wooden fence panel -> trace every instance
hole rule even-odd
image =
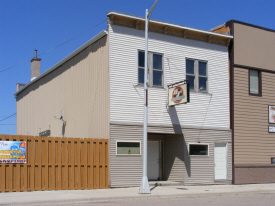
[[[84,139],[80,141],[80,145],[81,161],[81,178],[82,176],[81,181],[81,189],[85,189],[89,188],[87,186],[87,139]]]
[[[50,138],[49,139],[49,166],[48,170],[49,168],[49,190],[55,190],[56,187],[55,182],[55,145],[54,138],[52,137]]]
[[[13,164],[13,178],[14,176],[13,181],[14,185],[13,186],[14,190],[12,191],[19,192],[20,192],[20,164]],[[16,137],[12,140],[15,141],[20,141],[20,137],[18,136],[14,136]]]
[[[61,153],[62,158],[61,162],[62,166],[61,171],[61,179],[62,177],[61,184],[61,189],[64,190],[68,190],[69,188],[68,168],[68,140],[67,138],[63,138],[61,142],[62,154]]]
[[[1,192],[5,192],[6,179],[6,175],[5,170],[6,165],[5,163],[1,163],[0,166],[0,177],[1,175],[0,182],[0,190]],[[0,141],[5,141],[5,137],[4,136],[0,136]]]
[[[78,138],[42,137],[15,135],[0,135],[0,141],[26,141],[26,164],[16,164],[0,163],[0,192],[40,191],[41,190],[59,190],[92,189],[109,188],[109,140],[105,139],[94,139],[86,138],[82,139]]]
[[[42,137],[42,153],[41,176],[41,184],[42,190],[49,190],[49,157],[49,152],[48,154],[49,148],[49,139],[46,137]]]
[[[24,192],[28,191],[28,180],[27,176],[28,166],[27,164],[20,164],[20,169],[21,167],[20,174],[20,191],[24,191]],[[27,137],[25,136],[18,136],[20,137],[20,141],[25,141],[27,144]],[[26,151],[26,160],[27,158],[27,149]]]
[[[75,145],[75,182],[76,180],[75,184],[75,188],[77,189],[81,189],[81,184],[80,177],[81,179],[80,168],[80,160],[81,162],[80,157],[80,139],[76,139],[76,138],[74,139]]]
[[[94,149],[94,146],[93,141],[89,140],[88,139],[88,144],[87,149],[88,157],[87,162],[88,160],[88,181],[87,179],[88,184],[88,188],[94,188],[93,185],[94,185],[93,178],[93,169],[94,151],[93,153]]]
[[[69,138],[68,141],[68,168],[69,172],[68,170],[69,182],[69,189],[73,189],[75,188],[75,184],[74,184],[75,182],[74,167],[75,160],[74,155],[75,157],[74,146],[74,140],[73,138]]]
[[[42,162],[41,157],[41,138],[36,138],[35,141],[35,158],[34,163],[35,161],[34,179],[34,186],[36,191],[41,191],[41,160]]]
[[[62,168],[61,161],[61,138],[59,137],[60,138],[55,138],[55,168],[56,178],[55,183],[56,181],[56,186],[57,190],[61,190],[61,166]]]
[[[99,142],[100,141],[96,140],[94,142],[94,152],[95,150],[94,157],[94,178],[93,176],[94,180],[94,186],[92,187],[97,188],[99,188],[100,187],[99,182],[99,151],[100,153],[99,148]]]
[[[28,171],[29,186],[28,191],[33,191],[35,190],[34,186],[35,170],[35,141],[34,137],[28,137],[28,145],[29,149],[28,156],[29,157],[27,163],[29,167],[28,166],[29,172]]]

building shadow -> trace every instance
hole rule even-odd
[[[169,151],[170,158],[174,160],[178,158],[183,162],[184,162],[185,167],[188,177],[191,177],[191,161],[188,152],[188,146],[185,140],[184,135],[184,131],[181,127],[180,121],[176,110],[175,107],[169,107],[169,114],[171,121],[173,125],[173,129],[175,133],[175,135],[169,135],[167,138],[173,137],[178,139],[172,142],[172,148],[175,148],[174,152]],[[166,178],[170,177],[171,172],[174,162],[172,161],[167,161],[166,164],[167,168],[166,169]],[[183,172],[185,172],[184,169],[183,167]]]

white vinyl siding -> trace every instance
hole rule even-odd
[[[148,120],[148,124],[168,125],[177,124],[203,127],[229,128],[229,90],[228,57],[227,47],[213,44],[159,34],[150,32],[148,44],[151,52],[163,54],[163,73],[164,78],[163,83],[164,87],[150,87],[148,95],[149,99]],[[109,29],[110,45],[110,122],[122,122],[143,123],[143,96],[144,89],[142,85],[138,85],[138,74],[137,70],[138,60],[138,50],[144,50],[144,31],[129,28],[115,25],[111,25]],[[185,64],[186,58],[197,59],[207,61],[208,75],[208,93],[194,92],[190,92],[190,103],[179,105],[173,108],[167,108],[167,103],[168,91],[166,85],[183,80],[186,78],[185,69]]]

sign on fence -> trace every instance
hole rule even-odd
[[[26,142],[24,141],[0,141],[0,163],[26,163]]]

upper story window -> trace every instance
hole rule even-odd
[[[163,55],[161,54],[156,53],[148,52],[148,86],[163,86]],[[144,84],[144,78],[145,60],[145,52],[143,51],[138,51],[138,83],[140,84]]]
[[[186,59],[186,79],[189,79],[188,83],[189,83],[190,90],[192,90],[198,92],[198,91],[203,92],[208,92],[208,72],[207,63],[206,61],[190,59]]]
[[[261,75],[260,71],[254,70],[249,70],[249,94],[252,95],[256,95],[260,96],[261,94]]]

